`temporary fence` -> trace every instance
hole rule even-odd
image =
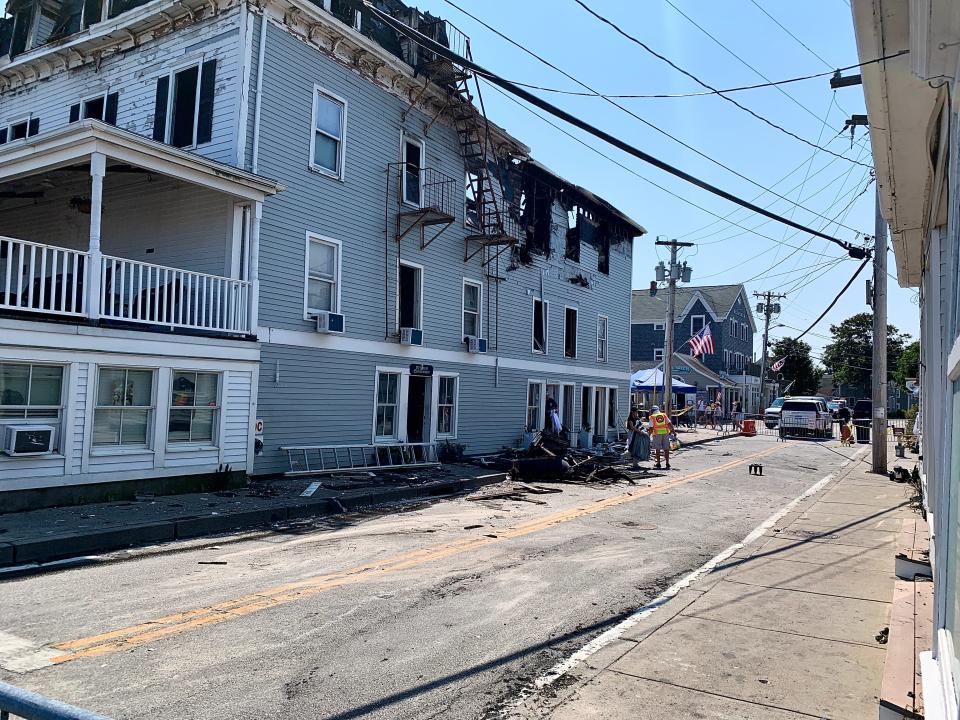
[[[7,720],[11,718],[22,718],[26,720],[110,720],[105,716],[101,715],[54,700],[41,695],[0,681],[0,720]]]

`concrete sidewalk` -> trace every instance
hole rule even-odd
[[[821,491],[804,500],[753,543],[745,547],[544,690],[527,699],[517,716],[567,720],[596,718],[640,720],[670,718],[785,720],[811,717],[853,720],[878,718],[878,698],[887,648],[874,637],[888,625],[895,581],[894,558],[901,520],[918,517],[911,507],[913,488],[870,473],[868,464],[855,460]]]

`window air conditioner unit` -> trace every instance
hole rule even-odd
[[[484,338],[479,338],[475,336],[468,336],[465,338],[468,348],[468,352],[473,353],[487,353],[487,340]]]
[[[322,333],[344,333],[344,315],[330,312],[321,312],[316,317],[316,331]]]
[[[16,457],[23,456],[32,456],[49,454],[54,451],[56,428],[50,425],[6,425],[4,429],[3,444],[2,449],[5,454]]]
[[[404,345],[409,345],[422,346],[423,342],[423,335],[422,330],[416,328],[402,327],[400,330],[400,343]]]

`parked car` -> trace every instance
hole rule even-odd
[[[767,429],[773,429],[777,427],[779,420],[781,408],[786,398],[780,397],[782,398],[776,398],[771,406],[765,409],[764,414],[764,423]]]
[[[837,412],[840,406],[839,401],[832,400],[827,401],[827,406],[831,414],[832,418],[837,419]]]
[[[872,418],[872,400],[857,400],[853,408],[852,417],[855,423],[858,420],[865,420],[870,421]]]
[[[832,418],[831,413],[825,401],[819,397],[787,398],[780,408],[779,417],[780,435],[798,436],[818,438],[832,437]]]

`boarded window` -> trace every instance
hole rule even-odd
[[[532,334],[532,351],[535,353],[546,354],[548,350],[547,343],[548,308],[550,303],[535,297],[533,305]]]
[[[568,358],[576,358],[577,352],[578,312],[576,308],[565,307],[564,330],[564,356]]]

